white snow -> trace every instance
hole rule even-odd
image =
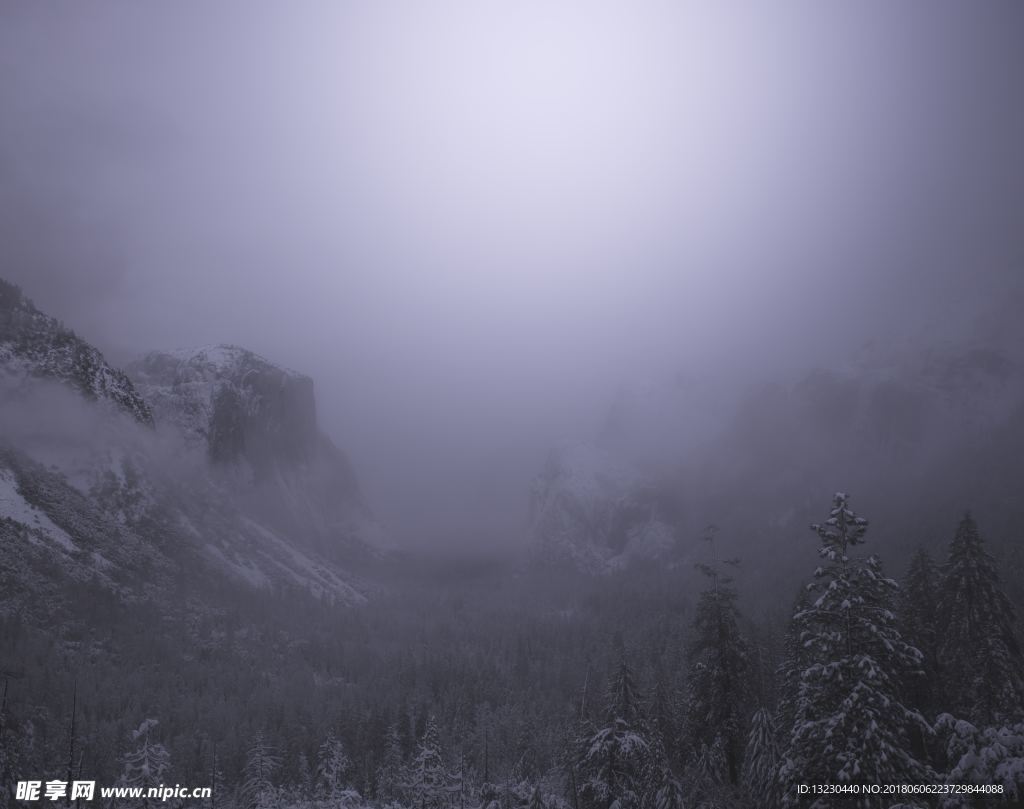
[[[162,353],[175,359],[193,366],[207,365],[220,371],[226,371],[235,367],[244,360],[263,364],[280,371],[289,376],[303,376],[297,372],[284,367],[246,349],[233,345],[221,344],[187,348],[179,348],[157,353]]]
[[[52,542],[59,545],[66,551],[76,551],[77,547],[69,535],[62,529],[51,521],[46,514],[28,503],[18,490],[16,480],[12,471],[8,469],[0,469],[0,516],[12,519],[40,533]]]

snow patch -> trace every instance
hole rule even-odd
[[[16,479],[12,471],[8,469],[0,469],[0,517],[10,518],[43,535],[52,542],[62,547],[65,551],[72,552],[78,549],[71,537],[62,529],[51,521],[45,513],[30,504],[19,492]]]

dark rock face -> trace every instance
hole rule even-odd
[[[189,351],[151,353],[129,367],[129,372],[153,403],[159,420],[177,425],[191,439],[204,441],[211,459],[220,463],[246,461],[257,475],[264,475],[281,463],[289,465],[310,462],[320,439],[317,427],[313,381],[306,376],[277,367],[252,352],[231,345]]]
[[[234,461],[241,457],[245,450],[245,425],[242,398],[232,387],[224,387],[215,394],[209,426],[209,455],[214,462],[227,462]]]
[[[0,279],[0,365],[7,375],[16,378],[37,378],[53,380],[69,386],[89,400],[107,403],[129,414],[141,424],[152,425],[153,417],[149,407],[124,373],[109,366],[101,353],[55,319],[42,313],[24,296],[19,288]]]
[[[219,346],[183,351],[151,353],[129,367],[129,372],[153,406],[158,424],[174,425],[192,443],[203,448],[213,465],[228,474],[240,473],[250,483],[241,485],[238,495],[261,521],[290,537],[297,544],[323,554],[348,556],[371,549],[375,542],[366,535],[374,530],[373,520],[360,495],[358,484],[346,455],[318,430],[313,382],[309,377],[281,368],[251,352],[235,346]]]

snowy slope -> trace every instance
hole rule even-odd
[[[26,500],[19,490],[16,476],[13,470],[8,468],[0,468],[0,513],[3,517],[19,524],[28,529],[26,537],[30,542],[37,543],[42,540],[56,546],[66,552],[73,552],[77,547],[66,531],[55,524],[44,511],[33,506]]]

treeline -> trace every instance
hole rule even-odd
[[[44,634],[15,615],[0,620],[4,698],[0,712],[0,773],[8,806],[16,780],[82,777],[108,784],[214,786],[211,809],[390,807],[445,809],[672,809],[676,807],[972,807],[979,797],[966,791],[924,794],[912,786],[985,787],[985,805],[1024,798],[1024,668],[1013,605],[1004,592],[998,568],[970,515],[962,520],[940,565],[920,550],[900,584],[886,575],[879,556],[863,552],[868,525],[838,493],[824,522],[814,526],[819,558],[786,623],[743,616],[735,576],[738,560],[722,558],[716,529],[708,528],[703,590],[692,600],[678,570],[647,570],[589,582],[555,573],[497,571],[456,584],[408,579],[366,608],[340,610],[293,592],[256,596],[243,590],[224,594],[224,609],[213,613],[142,604],[124,605],[83,585],[58,630]],[[838,791],[801,795],[798,786],[826,784]],[[883,784],[907,787],[894,794],[874,794]]]

